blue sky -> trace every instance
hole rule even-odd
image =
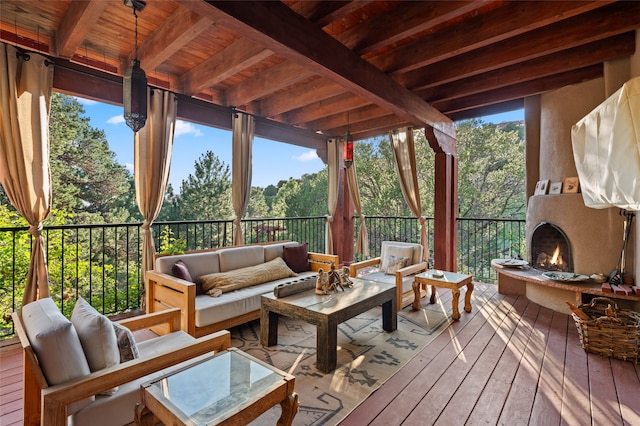
[[[324,164],[317,156],[314,150],[255,137],[253,148],[253,173],[252,186],[266,187],[270,184],[276,185],[279,181],[300,177],[306,173],[314,173],[324,168]],[[195,162],[209,149],[222,161],[231,167],[231,132],[178,120],[176,124],[170,176],[170,180],[175,192],[179,192],[182,181],[193,171]],[[78,98],[79,102],[83,105],[93,127],[104,130],[111,150],[116,154],[116,160],[133,172],[133,133],[124,121],[121,107]],[[512,112],[483,117],[484,121],[497,123],[505,121],[524,120],[523,109]]]

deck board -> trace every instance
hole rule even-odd
[[[521,296],[500,295],[494,285],[477,283],[473,294],[471,314],[463,312],[460,321],[453,322],[426,347],[343,420],[340,426],[361,425],[442,425],[461,424],[470,425],[503,424],[563,425],[589,424],[640,425],[640,399],[636,396],[640,385],[640,365],[585,353],[581,347],[572,317],[543,308]],[[0,425],[21,425],[22,413],[22,357],[18,344],[0,348]],[[425,298],[422,306],[427,309],[451,312],[451,291],[438,288],[438,302],[431,306]]]

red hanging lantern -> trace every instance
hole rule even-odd
[[[354,157],[354,143],[352,135],[347,130],[347,134],[343,146],[343,156],[345,165],[348,169],[352,165]]]

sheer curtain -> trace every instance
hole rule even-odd
[[[25,54],[19,52],[15,47],[1,43],[0,48],[0,181],[10,202],[29,223],[29,231],[33,236],[33,243],[22,303],[24,305],[39,298],[49,297],[48,276],[44,240],[41,233],[42,223],[50,213],[52,193],[49,157],[49,113],[53,76],[53,67],[48,65],[46,57],[33,53]]]
[[[327,142],[328,158],[328,200],[327,205],[329,214],[326,218],[325,246],[325,252],[328,254],[333,254],[333,238],[331,226],[337,206],[339,186],[339,177],[338,156],[339,143],[332,140]]]
[[[155,244],[150,227],[159,214],[167,188],[169,176],[177,107],[177,98],[173,93],[157,89],[148,89],[148,118],[145,126],[134,134],[134,175],[137,203],[143,218],[142,228],[144,233],[142,261],[142,278],[146,285],[146,271],[154,269]]]
[[[423,247],[423,260],[427,261],[429,258],[429,249],[426,228],[426,217],[422,215],[419,191],[417,177],[417,172],[413,131],[411,128],[404,128],[390,132],[390,139],[398,177],[404,198],[413,214],[417,217],[420,223],[420,243]]]
[[[357,177],[356,166],[354,162],[351,166],[346,169],[346,173],[350,196],[355,209],[358,214],[360,220],[360,224],[357,241],[356,252],[364,256],[369,256],[369,245],[368,234],[365,222],[365,217],[362,213],[362,207]]]
[[[233,133],[232,138],[232,201],[235,214],[233,244],[238,245],[243,245],[243,233],[241,225],[241,220],[247,209],[250,198],[252,175],[252,146],[254,134],[254,120],[252,116],[241,112],[234,111],[232,118],[232,129]]]

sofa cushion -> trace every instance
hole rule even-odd
[[[296,246],[300,243],[293,241],[286,242],[269,244],[264,245],[264,262],[267,262],[277,257],[284,257],[284,247],[291,246]]]
[[[409,256],[410,260],[407,266],[416,264],[422,262],[423,246],[418,243],[411,243],[396,241],[383,241],[381,244],[381,258],[385,258],[388,246],[405,247],[412,247],[412,254]],[[395,255],[397,254],[391,253],[389,253]]]
[[[219,256],[220,272],[227,272],[242,268],[253,266],[264,263],[264,250],[263,246],[243,246],[223,249],[218,252]],[[212,270],[207,272],[219,272]]]
[[[289,282],[294,279],[289,277],[237,290],[226,294],[222,297],[216,298],[205,295],[196,297],[195,304],[195,321],[196,327],[200,327],[209,325],[234,318],[239,315],[252,312],[260,309],[261,303],[261,295],[272,292],[277,285]],[[309,276],[317,276],[316,272],[304,272],[299,274],[297,279]]]
[[[201,283],[204,290],[213,296],[251,286],[287,277],[298,276],[286,264],[283,259],[278,257],[271,261],[248,267],[241,268],[226,272],[208,274],[198,278],[197,281]],[[220,293],[211,293],[210,290],[220,290]]]
[[[156,259],[156,272],[172,275],[171,268],[177,261],[182,260],[186,266],[192,278],[206,274],[216,272],[220,272],[219,258],[218,251],[204,251],[206,252],[188,253],[177,255],[161,256]]]
[[[37,357],[48,384],[53,385],[64,383],[72,379],[90,374],[90,369],[78,335],[71,321],[64,317],[55,303],[51,298],[43,298],[23,306],[21,314],[27,336]],[[94,401],[93,396],[69,405],[68,413],[72,414]]]
[[[283,258],[289,268],[296,273],[310,271],[310,265],[308,259],[308,243],[301,244],[288,246],[283,246]]]

